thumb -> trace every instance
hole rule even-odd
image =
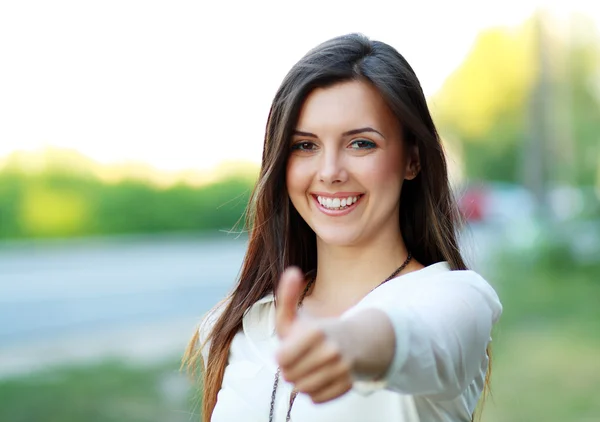
[[[304,277],[301,271],[297,267],[292,267],[285,270],[281,277],[278,287],[277,292],[276,323],[276,330],[279,337],[285,337],[288,333],[297,316],[297,306],[303,291]]]

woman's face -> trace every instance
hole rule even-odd
[[[370,241],[391,230],[399,231],[399,201],[403,180],[413,178],[412,170],[416,168],[415,156],[411,161],[402,138],[400,124],[379,93],[371,84],[359,81],[350,81],[323,88],[315,89],[306,99],[301,109],[297,125],[291,142],[286,179],[287,190],[295,208],[321,241],[337,245],[356,245]]]

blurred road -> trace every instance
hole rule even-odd
[[[0,346],[26,338],[55,336],[59,333],[127,323],[133,321],[145,321],[184,316],[200,316],[229,290],[238,272],[246,243],[239,240],[213,240],[209,242],[187,238],[160,238],[153,241],[149,239],[89,241],[72,241],[62,244],[25,244],[1,247],[0,252]]]
[[[65,363],[107,355],[155,356],[181,351],[201,316],[229,291],[238,272],[244,253],[245,241],[232,238],[204,240],[191,237],[179,236],[65,241],[61,242],[13,243],[0,245],[0,375],[24,372],[50,364]]]

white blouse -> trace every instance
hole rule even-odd
[[[483,389],[488,362],[486,348],[491,339],[491,331],[503,310],[496,292],[483,278],[473,271],[450,271],[448,264],[441,262],[390,280],[371,292],[340,317],[344,318],[366,309],[380,309],[390,317],[396,336],[396,349],[392,363],[382,381],[355,381],[353,389],[341,397],[323,404],[313,404],[308,395],[298,394],[291,415],[291,420],[297,422],[357,422],[380,421],[407,422],[448,422],[469,421]],[[244,315],[243,330],[236,334],[231,345],[229,359],[211,422],[268,422],[273,382],[277,367],[275,356],[279,341],[275,332],[275,308],[273,295],[268,295],[254,304]],[[280,378],[273,415],[275,421],[285,421],[292,385]],[[204,320],[200,328],[200,342],[204,341],[220,312],[216,307]],[[206,363],[209,344],[202,351]]]

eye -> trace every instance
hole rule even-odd
[[[376,147],[375,143],[371,141],[363,139],[353,141],[350,145],[351,149],[360,150],[372,149]]]
[[[312,142],[308,141],[301,141],[292,145],[291,149],[294,151],[312,151],[316,149],[316,145]]]

